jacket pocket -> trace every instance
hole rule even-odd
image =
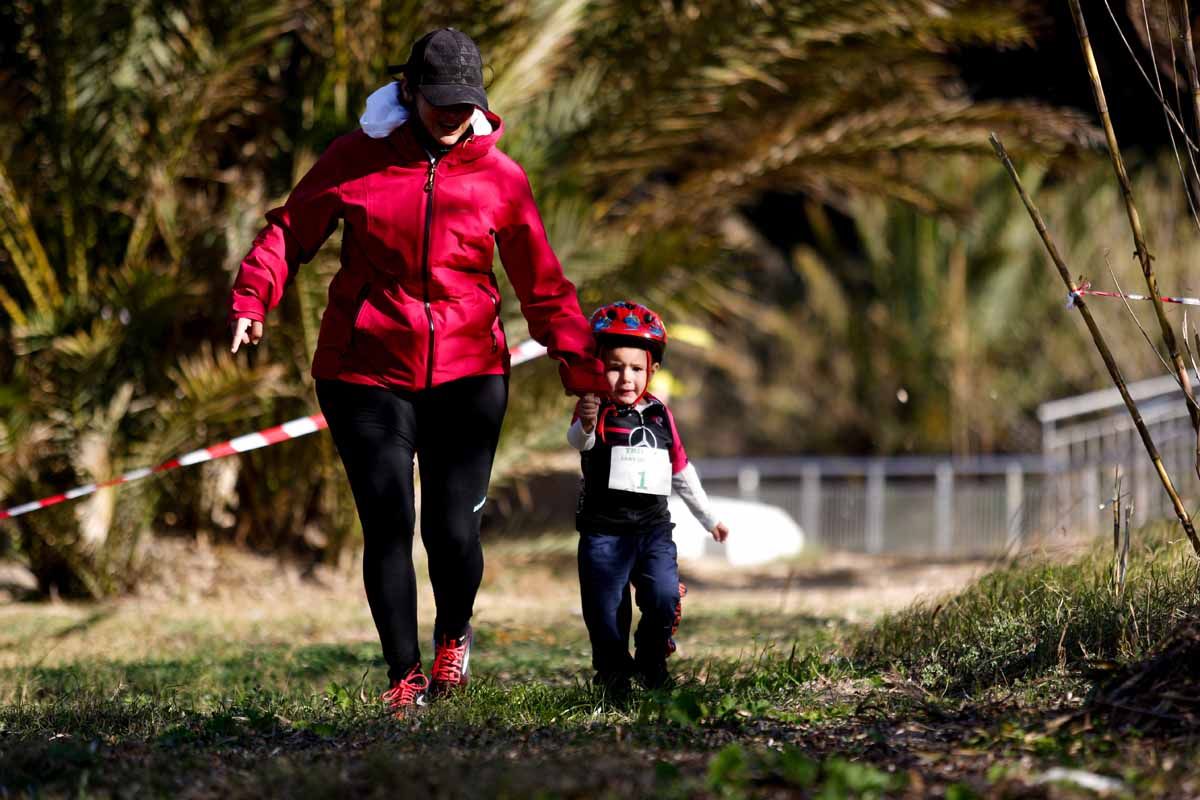
[[[494,354],[499,348],[499,336],[497,330],[502,324],[500,321],[500,300],[498,296],[492,292],[490,288],[485,285],[481,284],[479,288],[486,296],[492,305],[493,311],[493,317],[489,328],[491,339],[491,350]]]
[[[349,349],[353,349],[356,343],[356,339],[360,328],[362,315],[371,289],[371,284],[368,282],[363,284],[356,298],[351,319],[350,335],[348,345]]]

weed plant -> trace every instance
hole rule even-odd
[[[921,602],[903,611],[888,615],[856,637],[851,646],[852,658],[864,668],[898,667],[931,690],[962,692],[983,689],[1065,670],[1109,669],[1113,663],[1142,658],[1181,622],[1197,614],[1200,570],[1177,526],[1157,522],[1134,533],[1124,591],[1118,593],[1112,583],[1112,551],[1099,545],[1077,560],[1061,564],[1042,557],[1025,558],[990,572],[958,595],[937,602]]]

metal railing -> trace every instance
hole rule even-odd
[[[850,458],[838,457],[791,457],[712,459],[696,462],[709,493],[760,500],[785,508],[801,526],[809,540],[833,549],[946,557],[993,555],[1017,550],[1035,538],[1064,530],[1085,533],[1111,529],[1111,517],[1105,512],[1119,472],[1123,504],[1132,506],[1135,523],[1174,516],[1172,509],[1116,389],[1106,389],[1044,403],[1037,411],[1043,430],[1043,453],[1023,456]],[[1195,436],[1175,377],[1168,375],[1131,383],[1128,387],[1187,508],[1200,507],[1200,485],[1193,467]],[[1199,374],[1193,376],[1193,385],[1200,385]]]
[[[1170,509],[1143,455],[1134,450],[1115,460],[1073,466],[1038,455],[981,457],[960,459],[932,457],[859,458],[782,457],[697,460],[698,469],[710,494],[758,500],[782,507],[798,521],[809,540],[830,549],[918,556],[956,557],[987,556],[1013,552],[1042,536],[1060,531],[1099,532],[1109,523],[1101,513],[1112,492],[1113,463],[1123,464],[1122,492],[1144,520],[1170,514]],[[1187,486],[1194,505],[1197,487],[1191,482]]]

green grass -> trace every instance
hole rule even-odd
[[[1162,530],[1140,534],[1124,598],[1117,602],[1107,584],[1107,554],[1097,551],[1072,564],[1024,563],[995,572],[941,605],[915,607],[864,628],[816,616],[705,605],[703,589],[689,596],[680,637],[682,657],[671,659],[677,687],[613,701],[590,686],[586,634],[571,605],[574,590],[555,553],[522,553],[519,566],[496,559],[494,584],[508,591],[517,568],[541,576],[545,602],[529,606],[479,621],[471,689],[401,721],[389,717],[377,701],[385,673],[358,590],[317,592],[252,603],[239,596],[211,602],[17,606],[0,609],[0,797],[214,796],[352,797],[867,797],[1088,796],[1076,788],[1035,783],[1049,766],[1067,766],[1121,778],[1130,796],[1186,796],[1200,792],[1196,735],[1165,739],[1105,728],[1101,720],[1062,722],[1080,708],[1090,684],[1074,667],[1101,658],[1133,659],[1143,654],[1196,600],[1196,562]]]
[[[765,647],[741,659],[682,659],[675,665],[679,686],[672,691],[644,692],[614,704],[589,685],[584,631],[481,629],[474,666],[479,677],[466,694],[437,704],[409,721],[389,718],[375,699],[383,673],[375,643],[200,647],[188,657],[157,660],[85,659],[55,666],[33,665],[5,669],[0,678],[10,702],[0,708],[0,792],[106,792],[133,786],[136,793],[167,795],[201,786],[219,794],[256,795],[284,784],[291,796],[322,796],[339,789],[420,784],[434,794],[477,796],[447,778],[464,770],[498,790],[477,795],[526,796],[534,787],[557,786],[565,793],[618,790],[607,775],[588,768],[594,757],[614,765],[723,748],[750,724],[785,726],[800,716],[807,681],[828,668],[815,654],[827,649],[830,634],[824,626],[792,629],[809,646],[784,652]],[[799,750],[770,751],[754,745],[752,736],[739,757],[746,761],[741,779],[784,783],[798,776]],[[654,791],[665,782],[686,793],[710,780],[706,761],[689,769],[624,770],[634,792]],[[825,781],[820,763],[802,775],[809,786]],[[740,628],[721,618],[716,624],[729,636]],[[844,780],[838,766],[827,780]],[[712,625],[698,618],[695,628]]]
[[[884,668],[896,665],[935,691],[977,690],[1069,671],[1142,658],[1184,619],[1200,610],[1200,572],[1196,558],[1176,527],[1165,523],[1140,529],[1133,538],[1124,593],[1120,595],[1111,588],[1111,551],[1099,545],[1078,560],[1063,564],[1038,560],[1006,566],[989,573],[962,593],[948,600],[922,603],[887,616],[857,638],[851,654],[857,662]]]

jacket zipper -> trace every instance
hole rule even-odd
[[[426,388],[432,388],[434,355],[434,340],[435,332],[430,299],[430,275],[429,256],[432,222],[434,184],[436,172],[437,158],[430,155],[427,179],[424,188],[427,195],[422,259],[423,275],[424,307],[428,323],[429,339],[426,378]]]

